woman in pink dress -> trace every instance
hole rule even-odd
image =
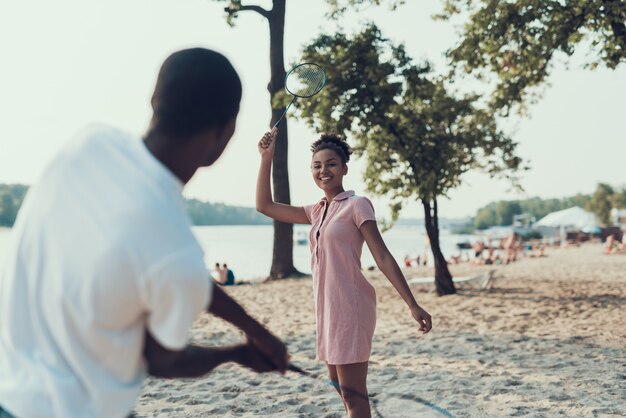
[[[273,202],[270,184],[270,174],[275,145],[275,131],[265,134],[258,144],[261,161],[256,193],[256,207],[258,211],[281,222],[312,225],[309,237],[316,317],[317,345],[317,357],[326,363],[331,380],[335,382],[349,417],[371,417],[370,408],[366,397],[357,394],[367,395],[366,378],[376,320],[376,295],[373,287],[362,274],[360,262],[362,246],[366,242],[378,266],[395,288],[406,303],[421,332],[426,334],[431,328],[431,316],[417,304],[398,265],[386,246],[377,227],[373,207],[369,199],[355,195],[353,191],[344,191],[343,178],[348,172],[347,164],[351,151],[347,143],[337,136],[325,134],[311,145],[312,159],[311,169],[314,182],[324,193],[324,197],[315,204],[299,207]]]

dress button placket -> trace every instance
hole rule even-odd
[[[330,202],[329,204],[325,202],[324,205],[324,212],[319,224],[316,234],[316,239],[315,254],[316,264],[319,264],[319,248],[321,237],[321,229],[324,223],[324,222],[329,215]]]

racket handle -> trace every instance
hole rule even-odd
[[[296,100],[297,96],[294,96],[292,100],[286,108],[284,112],[283,112],[281,116],[275,124],[272,129],[272,130],[278,127],[278,126],[283,119],[285,115],[290,107],[294,102]]]
[[[310,373],[293,364],[294,363],[290,363],[288,367],[288,370],[292,371],[305,376],[310,376]]]

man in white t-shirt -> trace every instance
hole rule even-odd
[[[152,99],[153,117],[144,141],[108,127],[93,127],[81,133],[48,166],[39,182],[29,190],[12,233],[12,240],[0,270],[0,415],[22,418],[123,417],[130,415],[147,374],[159,377],[192,377],[204,375],[222,362],[235,361],[258,372],[285,371],[289,360],[284,344],[250,316],[211,281],[200,246],[191,231],[191,225],[181,192],[198,168],[211,165],[220,156],[234,132],[241,96],[241,84],[237,73],[226,58],[215,52],[198,48],[176,52],[163,62]],[[195,317],[205,310],[232,323],[247,335],[246,343],[230,347],[206,347],[188,344],[189,329]]]

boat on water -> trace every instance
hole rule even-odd
[[[456,243],[457,248],[460,249],[471,249],[472,247],[471,243],[468,241],[463,241],[465,242],[460,242]]]

